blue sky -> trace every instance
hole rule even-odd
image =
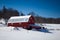
[[[48,17],[60,18],[60,0],[0,0],[0,8],[1,10],[4,4],[6,7],[7,8],[12,8],[18,10],[19,12],[23,11],[22,12],[27,15],[28,13],[33,11],[33,12],[37,13],[35,14],[40,16],[50,18]]]

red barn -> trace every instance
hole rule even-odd
[[[35,21],[33,16],[29,15],[25,16],[17,16],[11,17],[8,21],[7,25],[9,26],[20,27],[26,28],[30,28],[29,25],[34,24],[35,24]]]

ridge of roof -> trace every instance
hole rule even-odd
[[[30,18],[31,16],[32,15],[28,15],[24,16],[14,16],[9,19],[11,19],[22,18]]]

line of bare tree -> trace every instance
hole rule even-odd
[[[7,9],[4,5],[2,10],[0,10],[0,18],[3,18],[8,20],[11,16],[24,16],[24,13],[20,12],[20,14],[18,11],[11,8]],[[60,24],[60,18],[47,18],[36,15],[34,12],[31,12],[26,15],[31,15],[35,17],[35,22],[38,23],[55,23]]]

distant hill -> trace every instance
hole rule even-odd
[[[1,18],[8,19],[5,21],[9,21],[8,20],[11,16],[24,16],[23,12],[21,12],[19,13],[18,11],[11,8],[9,8],[7,9],[4,5],[2,10],[0,10],[0,20]],[[60,24],[60,18],[47,18],[39,16],[35,16],[35,22],[38,23],[55,23]],[[33,15],[34,17],[35,13],[33,12],[31,12],[27,15]],[[19,14],[20,14],[21,15],[19,15]]]

